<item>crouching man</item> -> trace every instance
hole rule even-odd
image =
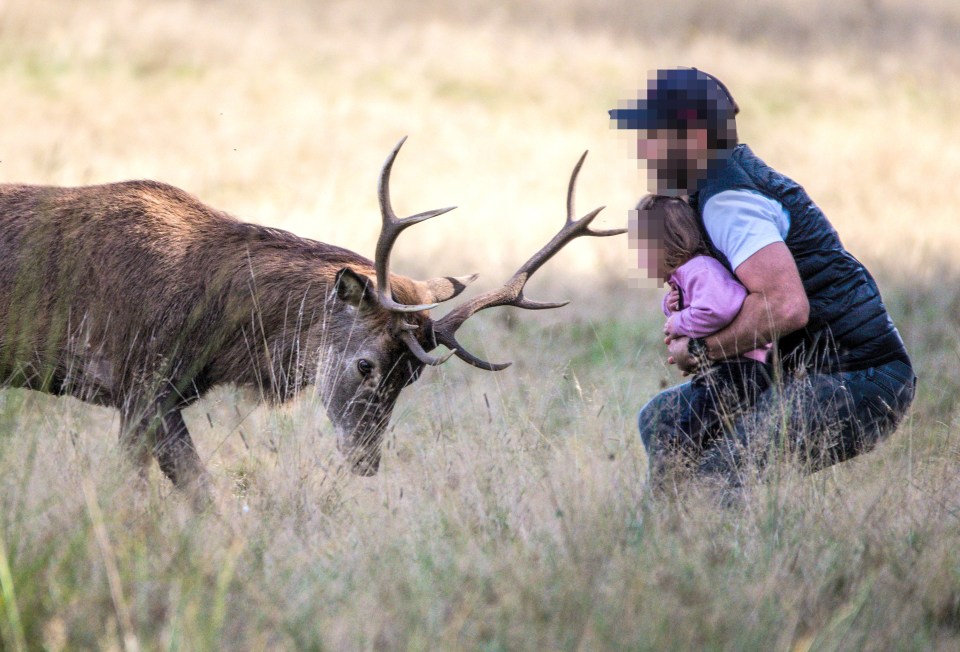
[[[765,164],[747,145],[738,143],[736,124],[737,106],[726,87],[714,77],[696,69],[656,70],[643,97],[609,112],[617,128],[636,130],[637,157],[646,161],[652,187],[656,193],[686,198],[696,210],[701,230],[712,252],[749,291],[738,316],[724,329],[704,339],[668,338],[669,360],[687,374],[695,372],[699,364],[731,358],[773,342],[771,361],[780,379],[751,403],[703,422],[690,418],[690,382],[664,390],[641,409],[638,427],[650,461],[651,483],[656,486],[670,469],[680,468],[730,487],[741,486],[747,468],[761,469],[772,453],[788,453],[812,472],[868,451],[894,431],[913,400],[916,379],[905,346],[884,305],[877,286],[867,269],[846,251],[832,225],[800,185]]]

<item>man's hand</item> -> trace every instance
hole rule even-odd
[[[690,339],[686,337],[678,337],[668,336],[665,340],[670,355],[667,360],[668,364],[676,364],[683,374],[685,376],[696,371],[697,367],[697,360],[689,354],[688,348]]]
[[[666,320],[664,325],[663,330],[665,336],[665,343],[669,344],[671,340],[675,339],[682,336],[676,334],[673,325],[677,314],[671,314]]]

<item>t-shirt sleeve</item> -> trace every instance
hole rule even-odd
[[[745,190],[729,190],[717,194],[708,200],[703,209],[704,226],[717,249],[726,256],[734,270],[757,251],[773,243],[785,241],[789,228],[789,215],[779,202],[758,193]]]

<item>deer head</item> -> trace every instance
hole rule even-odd
[[[445,277],[422,281],[390,274],[390,253],[400,233],[406,228],[450,211],[452,207],[429,211],[398,219],[391,206],[389,185],[392,167],[405,138],[397,143],[381,170],[378,192],[382,223],[373,266],[374,279],[352,267],[344,267],[337,272],[331,299],[334,305],[329,323],[340,331],[338,351],[330,351],[323,368],[318,371],[319,392],[337,432],[338,448],[348,459],[355,474],[374,475],[379,466],[382,435],[401,389],[417,380],[424,366],[438,366],[455,356],[480,369],[495,371],[505,369],[510,363],[489,363],[468,352],[456,339],[456,331],[475,313],[498,305],[537,310],[561,307],[569,302],[549,303],[528,300],[523,293],[525,284],[540,267],[572,240],[581,236],[605,237],[625,233],[625,229],[593,231],[590,224],[603,207],[597,208],[579,219],[574,219],[574,196],[576,180],[586,155],[585,151],[575,166],[568,185],[566,222],[552,240],[525,262],[502,287],[488,291],[459,306],[436,321],[428,313],[440,303],[452,299],[479,276]],[[440,345],[448,350],[440,356],[430,353]]]

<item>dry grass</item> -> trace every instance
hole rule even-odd
[[[147,492],[132,492],[117,459],[115,414],[74,402],[14,391],[0,392],[0,625],[3,647],[191,649],[954,649],[960,638],[957,411],[960,296],[952,254],[960,243],[953,210],[960,199],[960,125],[951,115],[960,95],[957,7],[948,0],[861,2],[676,3],[594,2],[470,3],[227,2],[98,0],[71,4],[6,0],[0,11],[0,180],[71,185],[146,176],[174,183],[239,216],[371,253],[378,229],[374,186],[381,161],[400,135],[411,134],[395,170],[395,205],[408,213],[457,202],[459,211],[416,229],[399,244],[398,269],[418,274],[484,272],[484,288],[497,281],[560,226],[567,174],[583,148],[592,149],[580,181],[580,211],[606,203],[605,225],[619,225],[644,187],[623,135],[610,132],[604,111],[642,86],[648,68],[695,64],[724,78],[741,104],[742,137],[770,162],[801,181],[827,211],[854,253],[878,272],[889,305],[918,363],[922,387],[911,419],[894,439],[866,458],[803,479],[789,473],[753,491],[741,512],[719,511],[695,496],[675,505],[645,500],[645,459],[633,425],[639,405],[676,376],[661,361],[655,293],[627,290],[625,242],[578,242],[543,271],[532,295],[575,297],[562,312],[478,317],[471,348],[518,361],[508,372],[487,375],[452,363],[428,375],[401,399],[379,477],[363,480],[343,473],[322,409],[309,397],[272,412],[227,387],[187,412],[187,421],[217,483],[221,515],[190,515],[156,471]]]

